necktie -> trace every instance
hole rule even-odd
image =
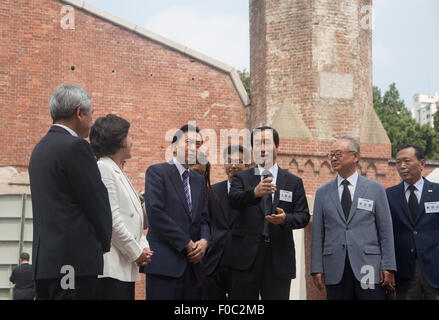
[[[414,190],[417,188],[413,185],[411,185],[409,186],[410,194],[408,203],[411,213],[411,214],[413,221],[415,221],[417,216],[418,208],[419,210],[419,205],[418,200],[414,192]]]
[[[189,175],[188,170],[185,170],[182,175],[183,177],[184,190],[186,199],[188,204],[189,212],[190,217],[192,217],[192,206],[190,194],[189,185]]]
[[[341,199],[341,203],[345,216],[346,220],[348,219],[350,210],[351,209],[352,201],[350,192],[348,188],[349,183],[350,182],[345,179],[346,180],[343,180],[342,184],[344,187],[344,188]]]
[[[262,198],[262,205],[263,211],[265,216],[272,214],[272,195],[270,194],[264,194]],[[264,226],[262,235],[265,237],[269,237],[269,223],[265,218],[264,221]],[[264,173],[262,177],[263,180],[269,177],[272,177],[272,174],[268,171],[264,171]]]

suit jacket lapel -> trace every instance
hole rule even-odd
[[[272,205],[274,212],[277,207],[278,207],[280,199],[280,190],[282,190],[284,189],[287,182],[287,176],[286,172],[279,167],[277,176],[276,181],[277,188],[274,196],[273,207]]]
[[[228,204],[227,179],[226,181],[222,182],[218,189],[218,193],[217,191],[216,193],[218,197],[218,202],[220,206],[222,213],[224,217],[224,220],[229,226],[231,217],[230,216],[230,208]]]
[[[142,209],[140,200],[135,190],[127,176],[122,172],[122,179],[125,186],[132,202],[134,206],[137,210],[136,210],[139,215],[141,216],[141,217],[143,221],[143,211]]]
[[[353,218],[357,210],[358,200],[359,198],[363,197],[367,189],[367,186],[364,179],[361,175],[358,175],[357,185],[356,186],[352,203],[350,211],[347,222],[349,225],[349,223]]]
[[[257,166],[255,166],[252,171],[252,177],[250,177],[251,187],[254,189],[261,181],[261,175]],[[262,215],[265,216],[264,211],[263,205],[261,199],[263,198],[260,198],[259,204],[258,206]]]
[[[189,217],[189,210],[187,202],[185,195],[183,183],[180,177],[179,171],[175,165],[176,164],[168,164],[170,165],[169,176],[170,180],[171,180],[177,194],[180,199],[187,214]]]
[[[337,178],[334,179],[330,187],[330,193],[329,191],[330,197],[334,203],[336,209],[342,221],[346,222],[345,216],[343,210],[341,206],[341,202],[338,190],[338,187]]]
[[[197,173],[194,173],[191,169],[190,171],[189,178],[189,182],[191,191],[192,211],[192,218],[194,218],[194,214],[199,211],[198,210],[194,210],[197,208],[199,196],[201,192],[201,188],[205,186],[200,186],[197,184],[196,184],[194,176]]]
[[[418,212],[416,217],[415,224],[418,222],[422,215],[426,214],[425,211],[425,202],[429,202],[432,201],[431,196],[431,195],[428,191],[428,190],[432,190],[432,186],[430,182],[427,179],[423,178],[424,180],[423,190],[421,196]]]
[[[401,210],[398,211],[398,215],[400,216],[401,220],[405,222],[409,227],[414,226],[414,224],[408,204],[405,193],[404,185],[403,181],[398,187],[399,191],[397,192],[400,194],[399,199],[399,203]]]
[[[107,157],[106,157],[101,160],[109,164],[119,177],[119,179],[126,190],[133,205],[136,208],[137,214],[141,216],[141,217],[143,221],[143,210],[142,210],[140,201],[134,188],[131,184],[129,180],[123,172],[111,158]]]

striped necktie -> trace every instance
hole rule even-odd
[[[183,177],[184,190],[186,199],[188,204],[189,212],[190,217],[192,217],[192,205],[190,193],[189,184],[189,174],[188,170],[185,170],[182,175]]]

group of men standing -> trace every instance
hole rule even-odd
[[[204,177],[190,169],[190,159],[195,157],[203,141],[199,128],[186,125],[175,133],[172,144],[185,150],[183,154],[175,152],[172,161],[152,165],[146,170],[144,199],[149,222],[147,238],[154,255],[145,266],[147,299],[272,299],[285,300],[289,298],[291,281],[296,275],[295,251],[292,230],[306,227],[311,218],[302,179],[280,168],[277,162],[279,135],[275,129],[267,126],[256,128],[251,135],[252,152],[260,160],[251,168],[245,160],[251,151],[240,145],[231,145],[224,151],[226,180],[207,188]],[[334,143],[328,156],[337,177],[316,191],[312,222],[311,270],[316,286],[321,290],[326,289],[328,299],[385,299],[387,293],[395,291],[400,299],[439,299],[439,186],[423,178],[424,158],[421,148],[411,145],[401,146],[396,156],[396,166],[403,182],[386,190],[379,183],[359,175],[356,170],[361,148],[355,138],[344,136]],[[102,255],[111,248],[111,213],[106,190],[101,181],[96,162],[86,141],[91,124],[91,112],[84,113],[80,104],[71,119],[64,124],[78,134],[60,135],[55,125],[34,150],[29,168],[31,182],[34,222],[33,256],[37,298],[92,299],[95,280],[102,271]],[[75,270],[75,288],[63,288],[62,279],[66,264]]]
[[[338,174],[336,179],[317,189],[313,216],[311,254],[311,271],[316,285],[321,291],[326,284],[327,299],[386,299],[396,292],[396,299],[439,299],[439,285],[437,268],[439,264],[439,184],[432,183],[421,176],[425,163],[423,152],[418,146],[407,144],[398,148],[396,156],[396,167],[401,178],[401,183],[386,190],[378,183],[360,176],[356,170],[360,155],[360,147],[356,140],[347,136],[339,139],[333,146],[328,156],[334,169]]]
[[[204,141],[197,127],[183,126],[174,137],[173,143],[183,145],[185,157],[175,156],[171,163],[164,163],[150,166],[146,172],[145,185],[145,203],[149,221],[148,240],[156,256],[145,266],[147,299],[259,299],[289,299],[291,279],[295,277],[294,243],[292,229],[304,228],[310,219],[305,193],[301,179],[280,168],[276,162],[279,143],[278,133],[271,127],[258,127],[251,136],[252,146],[267,160],[250,169],[245,160],[250,151],[240,145],[231,145],[224,150],[225,169],[228,179],[212,186],[208,191],[205,187],[204,178],[190,170],[189,159]],[[197,134],[191,136],[190,131]]]

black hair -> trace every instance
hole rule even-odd
[[[418,160],[422,160],[426,158],[424,156],[424,152],[423,150],[420,146],[413,144],[404,144],[402,145],[397,147],[396,153],[397,153],[404,149],[410,148],[414,148],[415,152],[415,155]]]
[[[28,253],[24,252],[23,251],[20,255],[20,259],[23,260],[29,261],[30,257],[30,255]]]
[[[257,128],[256,128],[252,130],[251,137],[251,145],[253,148],[253,138],[255,131],[260,130],[260,131],[267,130],[271,130],[273,134],[273,138],[276,148],[278,148],[279,144],[279,135],[277,131],[273,128],[269,126],[262,126]]]
[[[200,129],[196,126],[194,126],[186,124],[187,125],[182,126],[179,130],[177,130],[173,137],[172,142],[172,143],[176,143],[184,134],[186,132],[190,131],[194,131],[200,134],[201,140],[202,142],[203,140],[203,138],[200,132]]]
[[[109,114],[104,117],[99,117],[92,126],[90,132],[90,142],[94,153],[97,159],[115,154],[120,149],[124,147],[122,142],[127,137],[130,126],[130,123],[126,120],[118,116],[111,114]]]
[[[223,152],[223,158],[225,163],[227,163],[228,159],[227,158],[230,153],[230,155],[233,153],[237,151],[241,153],[243,153],[244,159],[244,163],[250,162],[250,154],[247,148],[246,148],[241,145],[230,145],[224,149]]]
[[[211,170],[211,165],[206,156],[203,152],[200,152],[197,157],[196,164],[206,165],[205,166],[205,171],[204,175],[205,181],[207,194],[206,192],[206,198],[207,202],[209,201],[208,194],[210,192],[212,192],[216,199],[218,200],[218,198],[216,194],[211,185],[211,180],[210,176]]]

